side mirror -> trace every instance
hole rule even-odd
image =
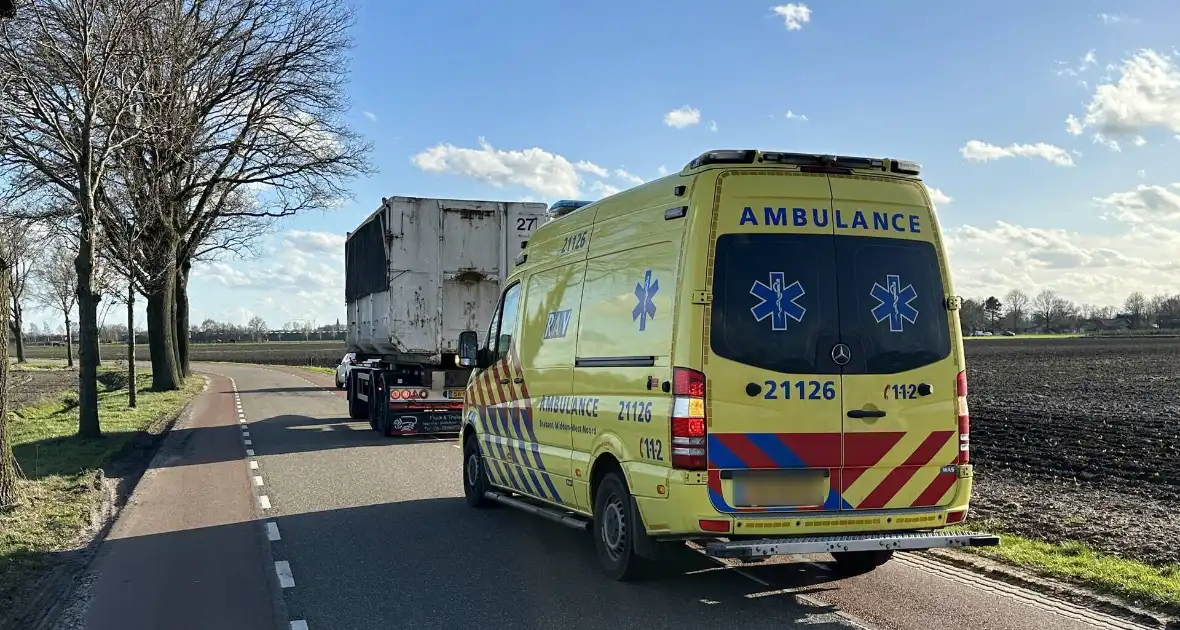
[[[470,368],[477,367],[478,361],[478,340],[476,332],[468,330],[460,333],[458,341],[458,363],[460,367]]]

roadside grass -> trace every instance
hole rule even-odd
[[[1045,339],[1071,339],[1087,337],[1085,333],[1054,333],[1052,334],[1019,334],[1012,336],[1006,336],[999,334],[988,336],[963,336],[964,340],[995,340],[999,339],[1010,340]]]
[[[336,368],[304,365],[299,366],[289,366],[303,370],[316,373],[330,375],[336,375]]]
[[[0,611],[15,610],[23,589],[45,567],[55,553],[70,550],[85,543],[82,536],[92,525],[92,514],[101,496],[96,471],[107,466],[138,436],[147,431],[157,431],[177,414],[204,386],[204,378],[190,378],[183,389],[173,392],[150,392],[150,371],[141,372],[137,381],[138,400],[136,410],[126,407],[127,375],[112,368],[100,368],[99,383],[100,415],[104,438],[82,439],[75,436],[78,420],[77,391],[57,392],[49,402],[25,407],[10,417],[14,455],[25,478],[20,483],[25,500],[15,508],[0,512]],[[6,620],[0,612],[0,626]]]
[[[1148,605],[1164,609],[1173,614],[1180,612],[1180,564],[1157,568],[1135,561],[1095,551],[1081,542],[1069,541],[1059,544],[1048,543],[1006,533],[997,520],[979,520],[967,526],[948,528],[959,531],[982,531],[996,534],[1002,539],[998,547],[964,548],[969,552],[1026,569],[1043,576],[1071,582],[1144,605]]]

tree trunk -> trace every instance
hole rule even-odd
[[[135,320],[134,316],[135,294],[134,284],[129,280],[127,298],[127,327],[129,332],[127,362],[128,360],[128,408],[135,408],[137,404],[136,351]]]
[[[175,335],[178,364],[182,376],[186,378],[192,375],[189,357],[188,332],[189,328],[189,301],[187,291],[187,285],[191,268],[191,263],[187,261],[182,261],[178,270],[175,292],[176,297],[175,312]]]
[[[72,327],[71,329],[72,323],[68,314],[65,318],[65,332],[67,356],[67,367],[74,367],[73,344]]]
[[[0,324],[0,331],[5,331],[0,336],[0,509],[15,505],[20,499],[17,470],[12,450],[11,438],[8,431],[8,336],[7,331],[10,314],[10,271],[5,251],[0,251],[0,316],[3,320]]]
[[[14,316],[11,326],[16,345],[16,354],[17,362],[22,364],[27,362],[25,346],[23,336],[23,310],[18,304],[14,304],[11,311]]]
[[[75,262],[80,332],[79,337],[79,422],[78,435],[82,437],[95,438],[102,436],[98,409],[98,392],[97,373],[99,349],[97,330],[99,296],[94,290],[93,284],[95,249],[95,227],[83,225],[80,235],[79,252]]]
[[[147,299],[147,320],[152,369],[153,391],[169,391],[179,389],[183,383],[175,347],[175,331],[174,318],[176,274],[174,270],[161,274],[158,282],[149,288]]]

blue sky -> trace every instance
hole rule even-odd
[[[1130,289],[1180,294],[1180,54],[1174,51],[1180,20],[1174,0],[947,3],[907,1],[860,3],[813,0],[805,3],[683,1],[675,4],[607,1],[583,4],[525,0],[490,4],[439,0],[431,3],[360,1],[351,70],[352,123],[372,141],[379,174],[351,184],[357,199],[338,210],[305,214],[285,221],[256,261],[225,261],[198,269],[191,288],[194,320],[210,317],[240,323],[258,313],[273,326],[304,317],[321,324],[343,317],[342,235],[378,206],[381,197],[397,195],[549,201],[564,197],[592,198],[678,168],[703,151],[715,148],[756,148],[893,157],[918,161],[936,195],[959,294],[974,296],[1051,288],[1077,303],[1119,304]]]

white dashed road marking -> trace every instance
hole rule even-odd
[[[251,449],[247,449],[246,452],[247,456],[251,457],[255,457],[255,452]]]
[[[290,630],[309,630],[307,622],[303,620],[295,620],[290,622]]]
[[[249,464],[250,465],[250,469],[255,470],[257,470],[259,466],[258,467],[258,462],[256,461],[251,460]]]
[[[276,523],[268,521],[266,524],[268,539],[273,542],[281,540],[281,537]]]
[[[253,479],[254,481],[255,486],[260,487],[264,485],[264,481],[262,476],[255,475]]]
[[[250,439],[245,439],[244,442],[246,446],[252,446],[253,444],[252,440]]]
[[[275,570],[282,588],[291,588],[295,586],[295,582],[291,570],[290,566],[288,561],[275,561]]]
[[[268,496],[262,494],[259,498],[260,506],[261,504],[262,509],[271,509],[271,504]]]

